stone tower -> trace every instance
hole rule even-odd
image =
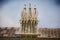
[[[38,23],[37,18],[37,14],[36,5],[34,6],[34,10],[32,14],[31,3],[29,3],[28,14],[26,11],[26,4],[24,4],[24,6],[21,17],[21,22],[20,20],[21,25],[21,29],[20,33],[23,34],[36,34],[37,32],[37,25]]]

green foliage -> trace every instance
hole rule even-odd
[[[0,38],[0,40],[59,40],[60,38]]]

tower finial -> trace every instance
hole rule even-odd
[[[36,4],[35,3],[34,8],[36,8]]]
[[[29,8],[31,8],[31,3],[29,3]]]
[[[24,4],[26,4],[26,0],[24,0]]]
[[[24,4],[24,8],[26,8],[26,4]]]
[[[29,1],[29,8],[31,8],[31,5],[30,0]]]

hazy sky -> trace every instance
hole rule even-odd
[[[55,4],[55,2],[50,0],[31,0],[30,3],[31,1],[32,11],[33,13],[34,4],[36,4],[37,11],[39,23],[38,21],[38,27],[42,27],[43,29],[43,27],[50,28],[55,28],[59,27],[60,29],[60,9],[59,5]],[[24,1],[25,0],[16,0],[14,1],[15,0],[7,2],[3,3],[5,2],[1,3],[0,14],[0,27],[20,27],[20,22],[19,21],[21,18],[21,13],[24,7],[24,3],[26,3],[27,12],[28,12],[29,2],[28,0]]]

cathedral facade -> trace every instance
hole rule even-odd
[[[26,8],[27,10],[26,5],[25,3],[24,6],[22,13],[20,22],[21,26],[20,30],[20,34],[37,34],[37,23],[38,25],[37,14],[36,5],[34,5],[34,9],[32,13],[32,10],[30,2],[29,4],[28,13],[25,11],[27,11]]]

